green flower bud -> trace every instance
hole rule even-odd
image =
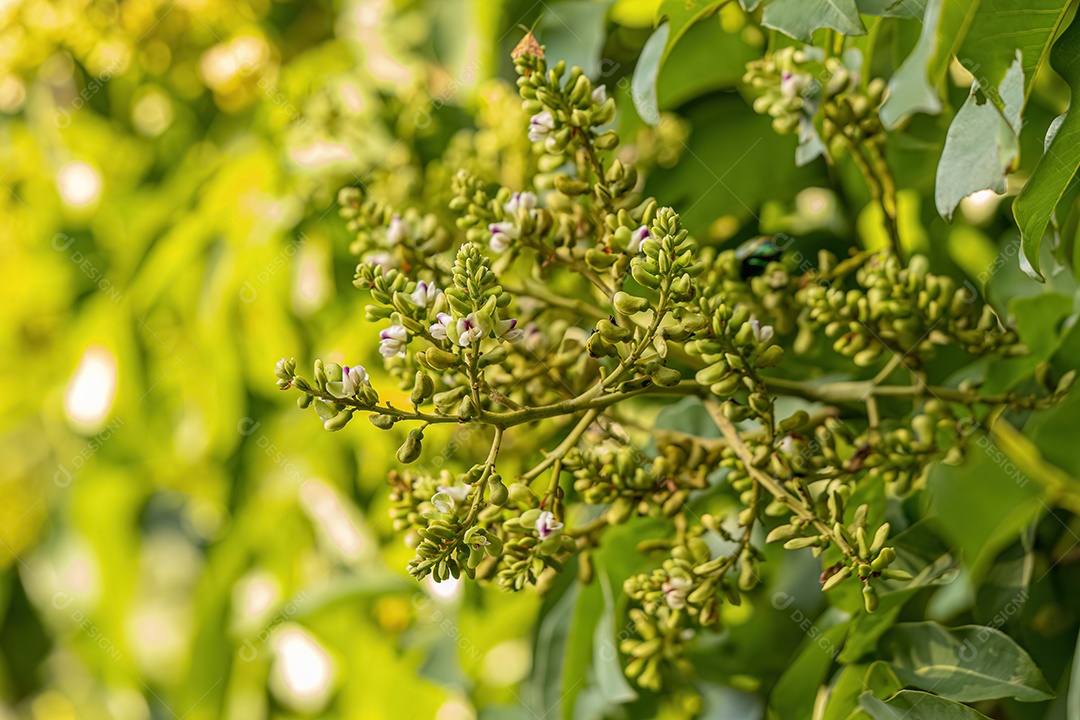
[[[557,190],[565,195],[573,197],[581,195],[589,191],[590,183],[581,180],[577,180],[565,175],[555,176],[554,185]]]
[[[784,354],[783,348],[778,345],[771,345],[756,356],[754,363],[757,368],[769,368],[777,366],[782,362]]]
[[[655,384],[661,387],[675,387],[682,381],[682,374],[676,369],[663,366],[658,366],[651,372],[651,378]]]
[[[373,413],[368,416],[371,423],[376,427],[383,430],[388,430],[392,428],[395,422],[395,418],[392,416],[379,413]]]
[[[399,448],[396,455],[398,461],[405,465],[413,462],[419,458],[422,450],[422,446],[423,432],[418,429],[413,429],[409,433],[405,441]]]
[[[634,296],[622,291],[618,291],[613,298],[613,305],[618,312],[625,315],[629,315],[644,311],[650,306],[650,302],[645,298]]]
[[[876,611],[879,605],[879,599],[877,594],[873,587],[868,582],[863,588],[863,593],[864,605],[867,613],[872,613]]]
[[[430,376],[422,371],[417,371],[415,378],[414,385],[410,398],[413,405],[418,406],[431,396],[434,392],[435,387],[434,382]]]
[[[615,148],[619,142],[618,134],[613,130],[609,130],[594,138],[594,145],[600,150],[610,150]]]
[[[488,481],[488,499],[492,504],[500,507],[505,505],[509,496],[509,490],[501,480],[498,475],[493,474]]]
[[[631,331],[615,324],[609,320],[603,319],[598,322],[596,326],[597,330],[606,342],[613,344],[625,341],[631,336]]]
[[[851,575],[851,567],[845,566],[838,571],[832,574],[825,582],[822,587],[822,591],[826,592],[837,586],[838,584]]]
[[[354,411],[352,409],[348,409],[339,413],[334,417],[329,419],[324,422],[324,428],[328,431],[334,432],[344,428],[347,423],[351,420]]]
[[[436,393],[433,397],[433,402],[438,412],[445,415],[452,414],[460,401],[467,391],[467,387],[461,386],[440,393]]]
[[[659,278],[655,275],[645,270],[642,263],[635,262],[631,268],[631,274],[635,281],[644,287],[652,289],[657,289],[660,284]]]
[[[731,375],[711,385],[710,389],[713,394],[721,397],[725,397],[729,396],[737,390],[741,382],[742,378],[740,375],[733,373]]]
[[[416,357],[418,362],[432,370],[439,372],[444,371],[456,366],[460,360],[459,356],[454,353],[448,352],[435,347],[431,347],[421,353],[417,353]]]
[[[613,525],[618,525],[627,521],[634,509],[634,503],[631,499],[619,496],[606,512],[606,516],[609,523]]]
[[[329,420],[337,415],[339,411],[338,406],[327,402],[321,399],[314,399],[314,406],[317,414],[321,420],[325,421]]]
[[[779,423],[780,430],[785,433],[795,431],[803,428],[808,425],[810,418],[809,414],[804,410],[798,410],[790,416]]]

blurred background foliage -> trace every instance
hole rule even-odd
[[[837,249],[858,228],[870,244],[884,241],[855,168],[793,165],[794,139],[777,137],[738,87],[747,60],[760,56],[768,37],[733,4],[687,29],[664,63],[651,90],[669,122],[648,128],[631,108],[632,73],[661,3],[647,0],[353,0],[294,2],[267,0],[4,0],[0,2],[0,303],[0,356],[5,388],[0,401],[0,718],[259,718],[264,717],[431,718],[530,717],[529,708],[560,709],[564,717],[604,716],[613,700],[633,699],[601,633],[614,622],[612,588],[603,582],[537,597],[412,583],[403,571],[410,552],[390,531],[385,486],[395,446],[365,422],[331,437],[275,390],[271,369],[283,352],[345,361],[374,359],[377,339],[351,283],[354,265],[334,198],[340,186],[376,184],[390,201],[442,186],[454,168],[435,160],[444,150],[510,186],[520,185],[531,157],[512,151],[524,122],[509,79],[511,48],[533,24],[550,57],[580,65],[619,96],[626,157],[651,167],[648,183],[704,243],[736,242],[759,232],[788,232]],[[997,303],[1027,295],[1031,334],[1048,314],[1064,318],[1076,283],[1065,273],[1039,287],[1023,278],[1014,259],[994,261],[1016,233],[991,196],[965,201],[965,223],[947,227],[928,202],[946,123],[923,116],[890,152],[901,185],[902,230],[912,246],[972,279],[992,267],[989,295]],[[760,717],[762,692],[772,687],[804,638],[784,608],[726,607],[731,632],[722,651],[700,650],[706,711],[717,717]],[[1059,80],[1044,72],[1028,109],[1025,164],[1036,160],[1043,130],[1064,107]],[[778,586],[813,587],[817,570],[777,556]],[[891,21],[884,31],[898,58],[916,41],[918,24]],[[635,525],[608,543],[607,569],[636,561],[622,551],[644,531]],[[643,699],[635,716],[683,716],[680,706]],[[1044,627],[1075,633],[1075,611],[1055,606]],[[471,440],[461,432],[442,435],[449,448]]]

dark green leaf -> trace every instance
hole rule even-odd
[[[933,621],[895,625],[882,639],[879,648],[881,656],[887,660],[899,679],[906,685],[933,691],[946,698],[960,702],[968,702],[1009,697],[1024,701],[1041,701],[1053,698],[1053,692],[1028,654],[1008,636],[993,628],[978,626],[947,628]]]
[[[1072,182],[1080,165],[1080,116],[1074,110],[1076,102],[1056,128],[1053,124],[1048,135],[1053,135],[1044,154],[1013,204],[1013,212],[1022,237],[1021,267],[1034,279],[1043,280],[1039,267],[1039,253],[1045,229],[1060,200]],[[1080,96],[1080,23],[1073,22],[1057,42],[1051,52],[1051,64],[1071,88],[1074,100]]]
[[[1059,32],[1072,2],[1068,0],[1025,0],[1020,6],[1013,0],[982,0],[957,56],[983,87],[996,87],[1002,83],[1018,52],[1020,53],[1024,80],[1023,105],[1026,101],[1037,74],[1049,56],[1052,42]],[[991,95],[990,99],[1003,113],[1007,109],[1002,99]]]
[[[931,467],[928,484],[930,491],[930,512],[944,536],[952,540],[970,571],[973,582],[978,583],[982,574],[999,551],[1015,540],[1023,529],[1045,510],[1039,486],[1028,479],[990,437],[980,432],[969,439],[969,450],[963,464],[955,466],[938,463]]]
[[[845,621],[824,628],[828,622],[835,622],[836,618],[830,618],[826,616],[815,625],[797,655],[777,682],[770,697],[770,706],[781,720],[809,720],[819,688],[825,680],[836,653],[848,632],[851,622]]]
[[[1022,536],[1020,541],[1012,545],[995,560],[978,590],[974,612],[974,616],[977,622],[1000,626],[1004,620],[1015,615],[1028,598],[1028,586],[1031,580],[1034,564],[1034,555],[1031,548],[1034,526]]]
[[[989,720],[983,715],[970,707],[928,693],[908,690],[903,690],[886,701],[879,700],[869,691],[860,696],[860,706],[875,720],[915,720],[919,718],[932,718],[936,720]]]
[[[673,49],[682,39],[685,33],[697,22],[713,14],[724,4],[725,0],[662,0],[657,9],[656,18],[657,26],[666,19],[670,31],[666,41],[661,61],[662,65]]]

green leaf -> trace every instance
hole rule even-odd
[[[1025,104],[1037,75],[1049,56],[1052,43],[1059,32],[1073,0],[1025,0],[1019,7],[1015,0],[982,0],[958,53],[964,66],[976,77],[981,85],[995,87],[1001,84],[1010,70],[1018,51],[1021,55],[1021,62],[1024,80],[1023,101],[1021,105]],[[990,100],[1004,113],[1007,108],[1001,98],[991,96]]]
[[[979,6],[979,0],[928,0],[920,36],[914,48],[889,81],[889,93],[880,111],[881,120],[887,129],[894,129],[906,118],[918,112],[936,114],[941,111],[942,105],[938,90],[950,62],[967,31]]]
[[[596,625],[593,647],[593,667],[596,674],[596,680],[602,694],[611,703],[619,704],[634,701],[638,696],[625,677],[620,661],[617,645],[615,602],[608,576],[604,571],[597,579],[602,590],[603,600],[603,612]]]
[[[887,662],[877,660],[870,664],[867,669],[863,680],[865,687],[877,697],[882,698],[890,697],[902,689],[903,685]]]
[[[564,659],[572,637],[571,628],[574,612],[581,590],[581,585],[573,580],[561,595],[554,596],[554,591],[545,598],[545,606],[535,633],[532,673],[524,688],[524,694],[521,700],[531,711],[554,717],[560,716],[565,691],[563,681]]]
[[[978,191],[989,189],[1000,195],[1006,194],[1006,175],[1014,167],[1019,155],[1019,135],[1024,95],[1024,76],[1018,56],[996,91],[988,93],[989,97],[999,98],[1004,104],[1004,113],[988,101],[980,104],[978,100],[979,81],[974,81],[968,99],[957,113],[949,127],[941,159],[938,166],[935,189],[935,199],[938,213],[951,222],[953,212],[962,199]]]
[[[1073,658],[1066,704],[1066,711],[1068,720],[1075,720],[1080,717],[1080,638],[1078,638],[1075,652]]]
[[[826,27],[836,30],[845,35],[864,35],[866,30],[859,16],[859,10],[854,0],[774,0],[765,7],[761,23],[767,27],[778,30],[796,39],[809,42],[815,30]]]
[[[694,24],[716,12],[725,2],[725,0],[663,0],[657,9],[655,23],[658,27],[666,18],[670,31],[666,40],[661,62],[661,66],[672,50]]]
[[[1027,600],[1035,559],[1032,549],[1034,525],[1019,540],[1003,552],[995,561],[978,590],[973,614],[977,622],[999,626],[1004,619],[1014,616]]]
[[[1047,146],[1030,177],[1013,204],[1014,217],[1021,232],[1022,244],[1021,268],[1035,280],[1045,281],[1039,269],[1039,254],[1045,230],[1060,200],[1070,185],[1080,165],[1080,115],[1074,112],[1075,100],[1080,94],[1080,23],[1073,22],[1057,42],[1051,52],[1051,65],[1069,85],[1074,99],[1064,118],[1051,124],[1047,137]]]
[[[657,79],[671,29],[671,25],[664,23],[650,36],[642,50],[634,70],[631,86],[633,102],[640,118],[649,125],[654,126],[658,125],[660,120],[657,92]]]
[[[1049,463],[1063,470],[1074,478],[1080,478],[1080,453],[1076,453],[1076,427],[1080,426],[1080,394],[1074,389],[1071,395],[1062,403],[1040,413],[1024,429],[1024,433],[1038,449],[1044,461]]]
[[[864,676],[867,668],[863,665],[849,665],[842,668],[829,693],[828,699],[821,720],[846,720],[850,714],[858,708],[860,694],[865,691]]]
[[[980,431],[969,439],[969,449],[963,463],[955,466],[938,463],[931,467],[928,483],[930,494],[930,515],[935,518],[942,534],[961,552],[963,561],[970,571],[973,583],[978,583],[983,573],[1000,550],[1015,541],[1022,530],[1045,510],[1041,497],[1041,489],[1037,484],[1028,482],[1027,478],[989,436]]]
[[[867,691],[860,698],[860,706],[875,720],[914,720],[918,718],[932,718],[936,720],[988,720],[984,715],[969,707],[928,693],[908,690],[903,690],[888,700],[883,702]],[[913,714],[917,707],[919,713]]]
[[[714,18],[704,22],[699,22],[687,31],[679,43],[663,62],[657,83],[659,109],[672,109],[712,91],[737,87],[744,74],[746,64],[760,56],[760,48],[753,47],[744,40],[742,34],[725,32],[719,20]]]
[[[921,19],[925,12],[927,0],[857,0],[858,9],[861,14],[885,17],[895,17],[911,19]]]
[[[833,611],[834,615],[821,617],[801,647],[797,655],[777,682],[770,696],[770,706],[781,720],[809,720],[819,688],[825,680],[836,653],[848,632],[850,621],[836,622],[840,614]],[[837,623],[824,629],[829,622]]]
[[[946,698],[960,702],[970,702],[1008,697],[1027,702],[1047,700],[1053,697],[1053,692],[1028,654],[1012,639],[994,628],[979,626],[948,628],[932,621],[896,625],[882,638],[879,648],[881,656],[888,661],[898,678],[906,685],[933,691]]]

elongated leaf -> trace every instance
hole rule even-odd
[[[990,437],[980,432],[971,438],[969,451],[962,465],[937,464],[931,467],[928,483],[931,492],[930,513],[936,520],[942,535],[950,539],[962,553],[962,558],[976,585],[994,557],[1005,547],[1015,541],[1022,531],[1046,509],[1041,501],[1042,489],[1035,483],[1031,483],[1006,454]]]
[[[798,655],[790,664],[775,686],[770,698],[770,705],[781,720],[810,720],[818,688],[826,679],[829,668],[850,627],[850,622],[844,621],[823,630],[820,625],[829,618],[823,618],[800,648]]]
[[[1070,86],[1073,96],[1069,111],[1057,127],[1052,140],[1013,205],[1014,217],[1021,231],[1022,243],[1021,266],[1029,276],[1040,281],[1044,280],[1039,268],[1039,253],[1045,230],[1058,203],[1070,185],[1080,165],[1080,116],[1075,111],[1076,99],[1080,93],[1080,24],[1074,21],[1059,39],[1051,52],[1051,64]]]
[[[596,676],[597,683],[605,699],[617,704],[630,702],[637,699],[638,695],[628,682],[623,672],[617,648],[618,637],[616,633],[615,618],[615,601],[609,578],[605,572],[598,579],[603,595],[603,612],[596,626],[594,637],[594,648],[593,666]]]
[[[888,661],[899,679],[905,684],[934,692],[948,699],[965,702],[1011,697],[1023,701],[1041,701],[1053,698],[1053,692],[1028,654],[1008,636],[993,628],[978,626],[948,628],[933,622],[899,624],[884,635],[879,647],[881,656]]]
[[[654,126],[658,125],[660,119],[657,92],[657,80],[672,26],[665,22],[650,36],[642,50],[634,70],[631,86],[633,103],[640,117],[645,123]]]
[[[928,0],[921,33],[915,47],[889,81],[889,94],[880,111],[880,116],[886,128],[893,129],[909,116],[919,112],[936,114],[943,109],[938,89],[953,56],[959,47],[979,6],[979,0]]]
[[[864,676],[867,668],[863,665],[848,665],[841,670],[830,691],[823,715],[821,720],[844,720],[859,707],[859,696],[865,691]]]
[[[845,35],[864,35],[866,30],[859,16],[859,10],[854,0],[774,0],[765,7],[761,23],[799,40],[810,41],[813,31],[825,27],[834,29]]]
[[[935,189],[935,199],[938,212],[947,220],[951,220],[954,210],[962,199],[978,191],[989,189],[1000,195],[1006,192],[1006,176],[1018,159],[1020,122],[1023,103],[1024,76],[1018,55],[996,92],[989,92],[988,96],[1000,99],[1004,104],[1004,114],[989,101],[979,103],[979,81],[974,81],[968,99],[957,113],[948,131],[942,156],[938,166]],[[1004,118],[1012,118],[1012,124]]]
[[[1013,63],[1016,53],[1020,52],[1024,79],[1023,99],[1025,103],[1037,75],[1049,56],[1051,45],[1067,15],[1072,0],[982,0],[957,56],[983,87],[996,87],[1001,84]],[[1002,98],[991,95],[990,99],[1004,114],[1006,105]]]
[[[871,692],[865,692],[860,698],[860,707],[875,720],[905,720],[919,718],[933,718],[937,720],[988,720],[984,715],[969,707],[928,693],[908,690],[903,690],[886,701],[879,700]]]

